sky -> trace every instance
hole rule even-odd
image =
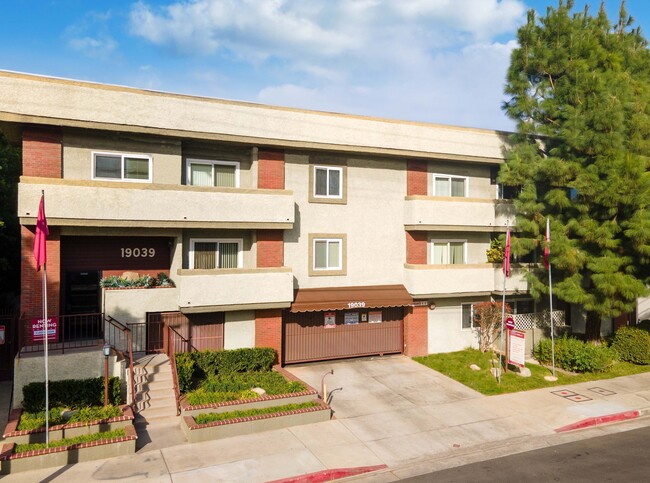
[[[514,124],[501,111],[505,77],[511,51],[517,46],[516,33],[531,8],[544,15],[548,5],[556,7],[559,0],[13,0],[4,2],[0,19],[0,69],[170,92],[332,112],[490,129],[513,130]],[[650,34],[650,3],[646,0],[627,0],[626,7],[647,38]],[[618,19],[619,0],[604,1],[611,20]],[[595,14],[601,1],[575,1],[575,9],[582,10],[586,2]]]

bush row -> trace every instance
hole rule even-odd
[[[271,348],[243,348],[234,350],[212,351],[208,350],[175,354],[179,386],[181,393],[186,393],[196,388],[199,381],[221,374],[227,374],[249,372],[259,372],[270,371],[276,358],[275,350]]]
[[[242,418],[260,415],[291,411],[309,408],[318,406],[319,404],[314,401],[310,401],[310,402],[291,404],[280,406],[235,411],[220,413],[208,413],[200,414],[195,417],[196,424],[205,424],[216,421],[222,421],[237,418]]]
[[[650,364],[650,333],[648,329],[644,329],[647,325],[633,327],[631,326],[625,326],[618,329],[613,337],[611,347],[618,355],[621,360],[636,364],[645,365]]]
[[[571,337],[565,336],[555,339],[555,364],[559,367],[569,371],[578,372],[601,372],[607,370],[614,362],[617,358],[616,352],[604,345],[599,346]],[[534,355],[537,360],[543,363],[551,363],[552,359],[552,348],[550,339],[544,339],[534,348]]]
[[[79,409],[89,406],[103,406],[104,400],[104,377],[96,378],[49,381],[49,406],[54,408],[58,406],[73,409]],[[24,386],[22,407],[26,411],[34,413],[45,410],[45,382],[34,382]],[[122,401],[119,377],[110,377],[109,382],[109,404],[120,405]]]
[[[122,415],[122,410],[117,406],[109,405],[108,407],[82,407],[76,412],[66,421],[63,417],[62,412],[67,408],[59,407],[54,407],[49,410],[49,422],[50,426],[68,423],[84,422],[85,423],[117,417]],[[45,427],[45,410],[34,412],[23,411],[17,428],[19,430],[33,430]]]

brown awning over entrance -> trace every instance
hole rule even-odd
[[[411,296],[403,285],[384,285],[382,286],[366,286],[302,289],[297,290],[294,302],[289,310],[294,313],[301,312],[336,310],[350,310],[368,308],[399,307],[414,304]]]

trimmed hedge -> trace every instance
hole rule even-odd
[[[614,362],[617,358],[617,354],[610,348],[603,345],[599,346],[571,337],[565,336],[555,339],[555,362],[557,366],[569,371],[578,372],[602,372],[608,369]],[[534,355],[537,360],[547,364],[552,362],[552,348],[550,339],[544,339],[534,348]]]
[[[291,404],[280,406],[235,411],[220,413],[205,413],[197,415],[195,418],[196,424],[206,424],[211,422],[229,420],[229,419],[242,418],[275,413],[292,411],[319,406],[319,402],[311,401],[310,402]]]
[[[30,451],[79,444],[114,438],[122,437],[126,435],[125,429],[121,428],[115,430],[103,432],[87,434],[65,439],[50,441],[48,446],[46,443],[33,443],[17,444],[14,450],[14,454]]]
[[[614,335],[611,347],[618,355],[621,360],[641,365],[645,365],[650,364],[650,333],[642,328],[630,326],[625,326],[618,329]]]
[[[67,423],[85,422],[85,423],[117,417],[122,415],[121,407],[109,405],[107,408],[102,407],[85,407],[81,408],[66,421],[62,415],[63,407],[55,407],[50,409],[49,414],[49,424],[52,426]],[[19,430],[33,430],[45,427],[45,410],[34,413],[23,411],[17,428]]]
[[[103,406],[104,400],[104,377],[87,379],[74,379],[49,382],[49,407],[64,407],[72,409],[79,409],[90,406]],[[35,382],[24,386],[22,408],[27,411],[34,413],[45,410],[45,382]],[[120,377],[110,377],[109,382],[109,404],[120,405],[122,401],[120,382]]]
[[[179,387],[183,394],[196,388],[198,382],[217,375],[226,374],[252,372],[270,372],[276,357],[274,348],[243,348],[233,350],[213,351],[209,350],[175,354]]]

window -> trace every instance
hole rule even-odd
[[[462,329],[468,329],[479,328],[478,324],[474,321],[474,313],[473,304],[461,304],[462,321],[461,325]]]
[[[309,234],[309,276],[346,275],[346,234]]]
[[[434,174],[433,179],[433,196],[450,197],[467,197],[468,182],[468,178],[464,177]]]
[[[313,266],[314,270],[340,270],[342,267],[342,240],[338,239],[314,239],[314,249]]]
[[[93,153],[93,162],[92,175],[93,179],[98,179],[151,182],[151,158],[146,156],[118,154],[104,153]]]
[[[431,264],[439,265],[444,264],[466,264],[466,241],[458,240],[432,240],[430,253],[431,259]]]
[[[215,269],[242,268],[243,264],[242,239],[192,239],[190,242],[190,269]]]
[[[240,163],[232,161],[213,161],[207,160],[187,159],[187,184],[194,186],[225,187],[239,187],[239,171]]]
[[[332,198],[342,199],[342,181],[343,175],[341,167],[332,167],[314,166],[314,180],[313,193],[314,197]]]

